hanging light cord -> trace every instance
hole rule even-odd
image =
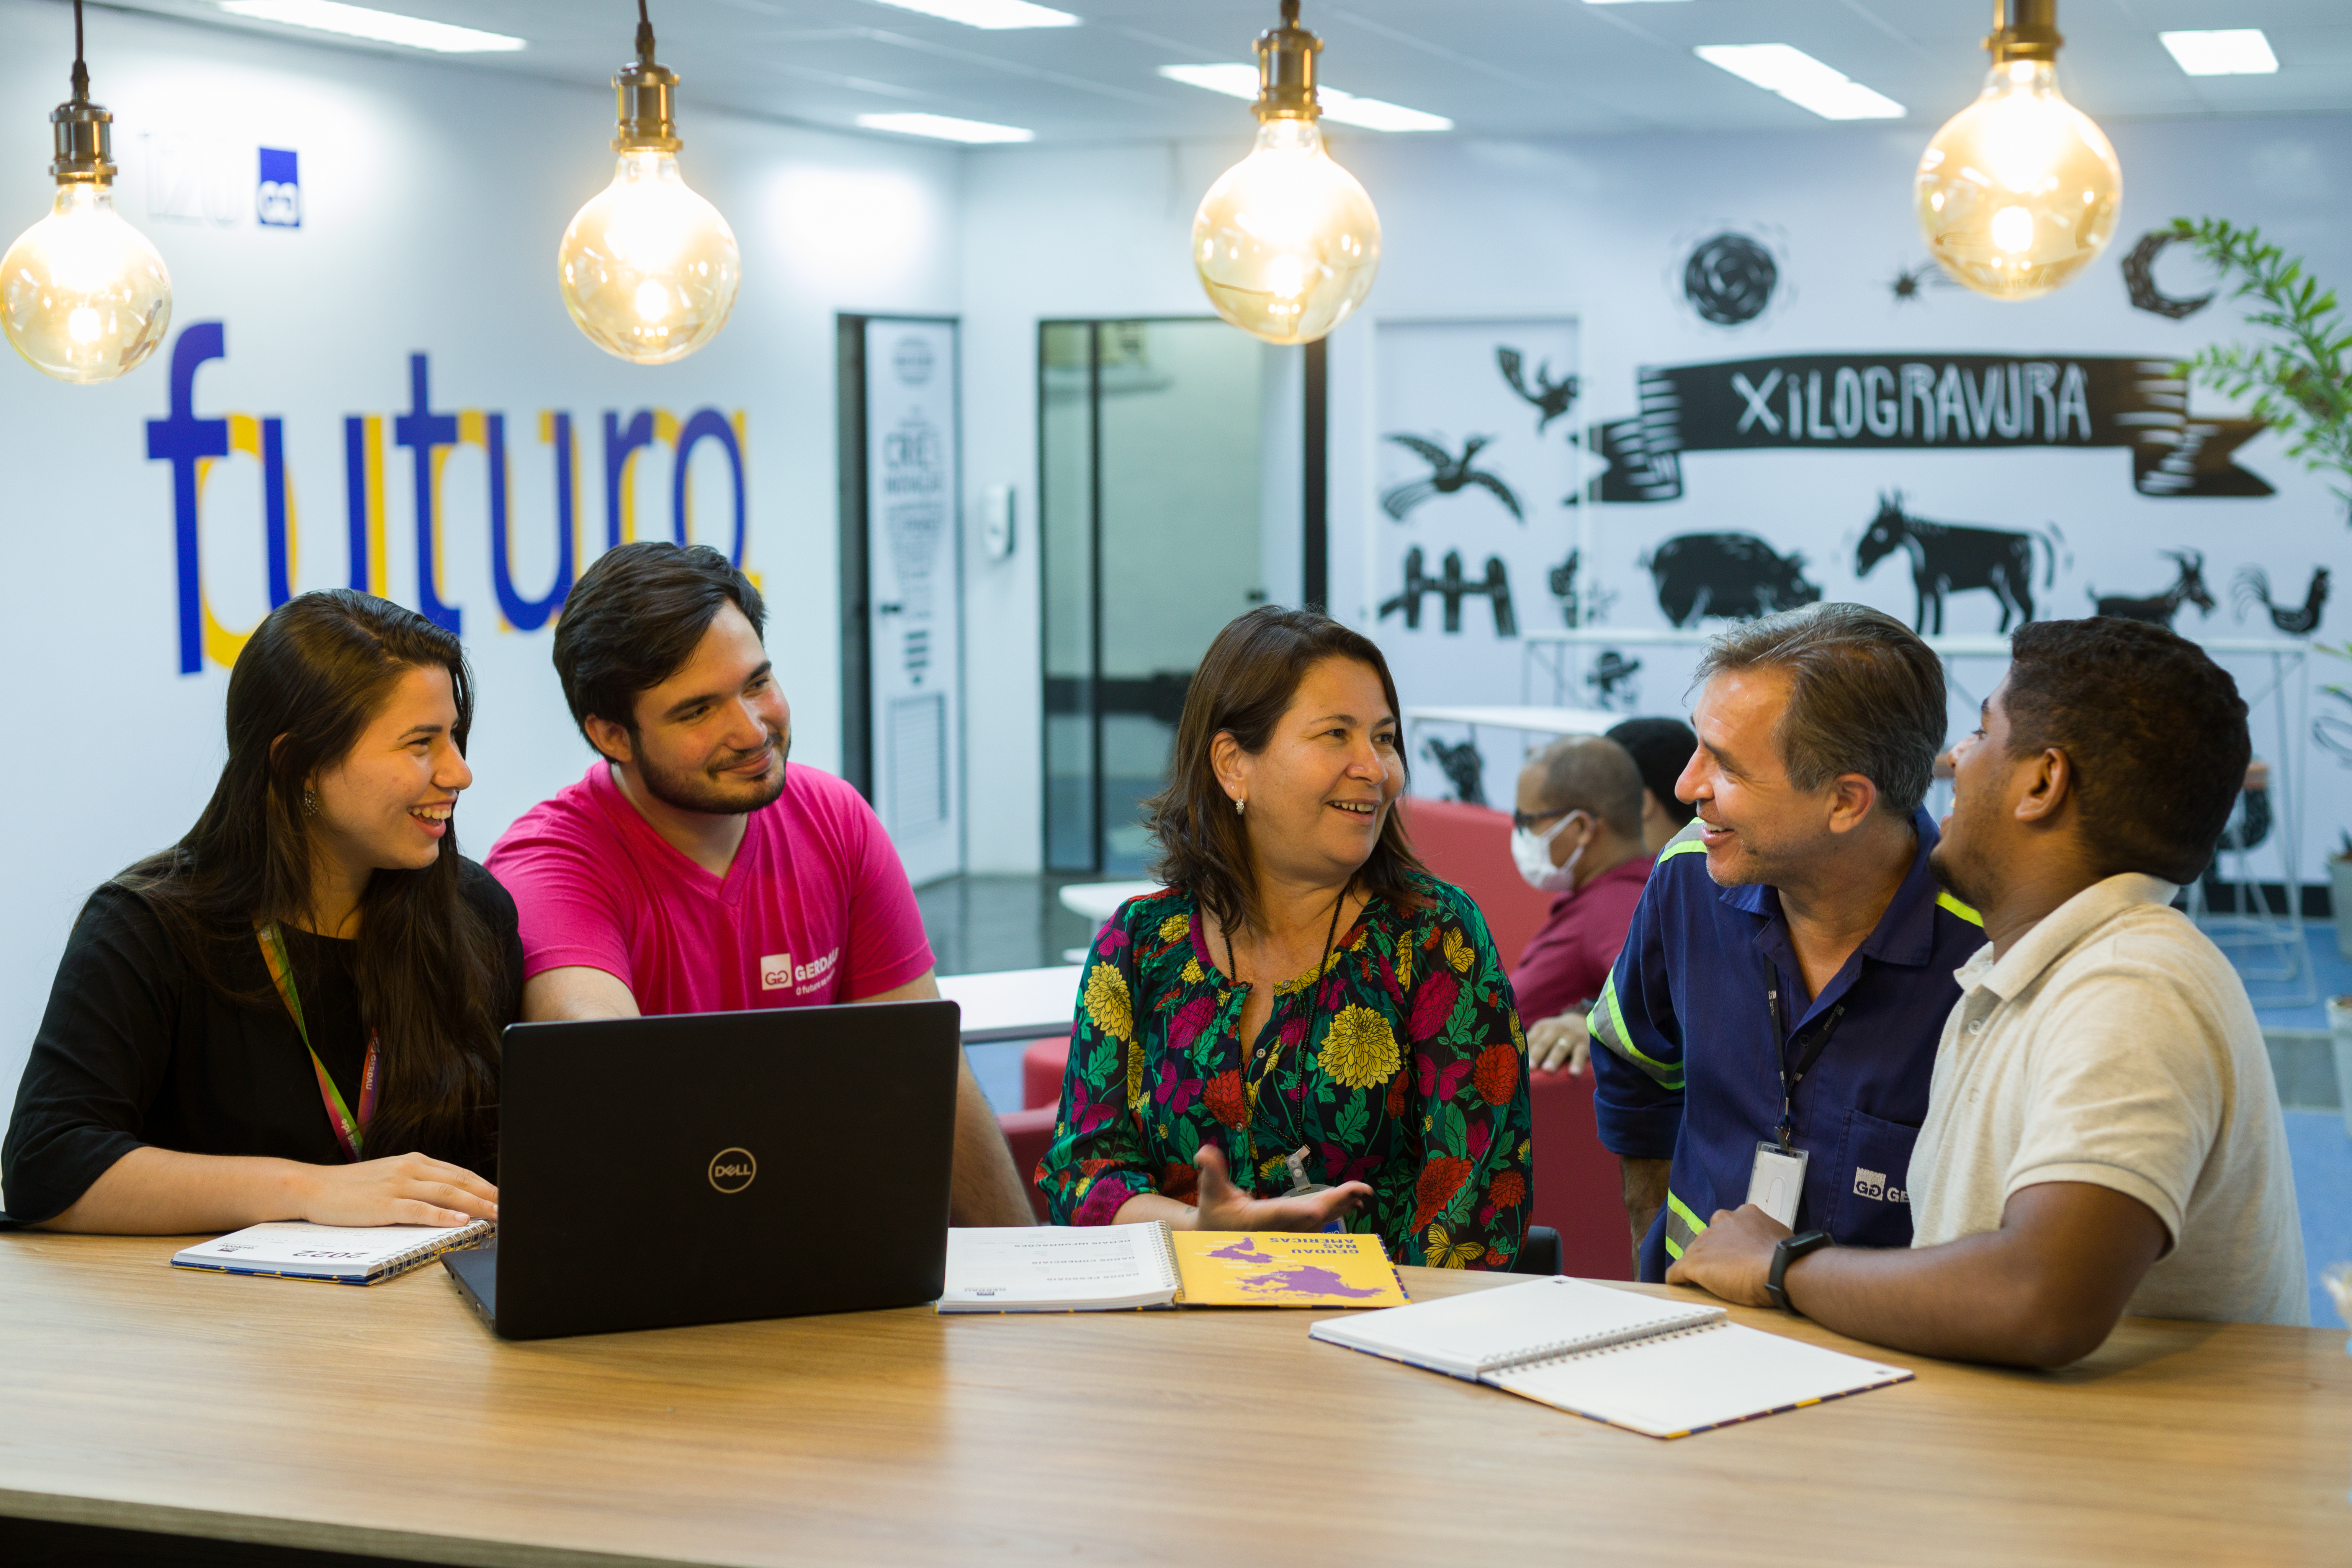
[[[655,57],[655,38],[647,11],[647,0],[637,0],[640,17],[635,42],[641,61],[650,64]],[[80,0],[76,0],[77,7]]]
[[[88,98],[89,78],[84,59],[82,0],[74,0],[74,12],[76,55],[70,78],[74,99],[78,101],[86,101]]]

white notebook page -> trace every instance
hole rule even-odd
[[[1508,1392],[1651,1436],[1667,1437],[1909,1379],[1910,1372],[1737,1325],[1719,1323],[1491,1373],[1483,1380]]]
[[[1721,1306],[1668,1300],[1567,1278],[1552,1276],[1316,1323],[1309,1331],[1316,1339],[1473,1380],[1490,1368],[1582,1344],[1594,1344],[1723,1318]]]
[[[941,1311],[1067,1310],[1156,1305],[1171,1300],[1178,1289],[1159,1222],[1096,1227],[950,1228]]]

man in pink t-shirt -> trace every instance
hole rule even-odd
[[[787,765],[791,715],[761,639],[765,610],[757,590],[716,551],[647,541],[608,550],[570,591],[554,639],[554,658],[574,720],[600,755],[583,779],[519,817],[485,861],[517,902],[525,954],[523,1016],[537,1021],[938,997],[932,957],[904,869],[869,805],[845,782],[802,765]],[[1034,1215],[1001,1131],[966,1063],[958,1089],[951,1213],[960,1225],[1030,1225]]]

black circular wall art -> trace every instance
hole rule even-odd
[[[1686,300],[1702,319],[1719,326],[1738,326],[1756,319],[1766,310],[1779,279],[1777,266],[1769,251],[1759,240],[1728,230],[1701,241],[1692,251],[1684,268],[1683,287]]]
[[[2145,234],[2120,264],[2132,307],[2173,320],[2182,320],[2204,309],[2215,297],[2211,291],[2190,299],[2168,296],[2155,283],[2152,269],[2158,256],[2179,236],[2169,229],[2158,229]]]

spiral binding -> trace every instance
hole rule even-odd
[[[1157,1234],[1160,1257],[1162,1263],[1166,1283],[1176,1292],[1171,1301],[1181,1303],[1183,1299],[1181,1270],[1172,1241],[1172,1229],[1163,1219],[1158,1223]]]
[[[1621,1349],[1663,1342],[1712,1331],[1727,1326],[1729,1321],[1727,1316],[1689,1325],[1663,1333],[1644,1332],[1638,1327],[1587,1342],[1563,1342],[1534,1350],[1527,1359],[1515,1361],[1496,1370],[1513,1373],[1532,1372],[1560,1363],[1577,1361]]]
[[[371,1279],[378,1280],[388,1279],[426,1264],[446,1252],[470,1248],[494,1239],[497,1233],[496,1221],[477,1220],[451,1235],[425,1242],[388,1259]]]

